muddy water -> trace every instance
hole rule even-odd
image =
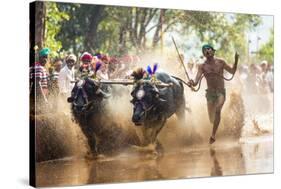
[[[161,179],[175,179],[199,177],[218,176],[263,173],[273,173],[273,138],[271,134],[267,136],[263,136],[240,139],[240,141],[221,141],[211,146],[206,145],[196,146],[192,146],[171,151],[165,152],[163,156],[157,158],[150,154],[144,154],[129,152],[124,152],[112,157],[102,157],[97,160],[73,159],[64,159],[38,163],[37,166],[37,182],[38,186],[51,186],[74,185],[79,185],[97,183],[104,183],[138,181]]]
[[[128,149],[113,156],[99,157],[99,160],[88,160],[76,157],[68,158],[37,163],[36,178],[38,186],[63,186],[102,183],[127,182],[151,180],[191,178],[200,177],[219,176],[249,174],[266,173],[273,173],[273,116],[272,111],[265,113],[257,113],[247,116],[241,137],[231,141],[227,141],[219,136],[215,144],[211,146],[207,145],[211,127],[200,119],[194,119],[196,114],[189,115],[187,119],[193,118],[189,125],[176,127],[176,119],[173,117],[168,121],[165,127],[159,135],[159,139],[164,148],[164,152],[162,156],[156,156],[143,149],[136,148]],[[223,123],[219,131],[224,138],[229,138],[225,131]],[[206,112],[193,109],[193,112],[201,113],[198,117],[206,117]],[[254,126],[253,120],[257,120],[257,126]],[[185,139],[190,139],[196,142],[191,143]],[[247,109],[247,112],[254,112]],[[194,133],[200,133],[195,136]],[[226,111],[228,106],[226,105]],[[229,122],[228,120],[223,122]]]

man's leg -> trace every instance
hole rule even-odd
[[[222,95],[220,96],[219,96],[216,102],[215,111],[213,126],[212,135],[209,142],[211,144],[215,142],[215,136],[221,119],[221,112],[223,105],[225,101],[225,97]]]
[[[208,101],[207,104],[208,110],[208,114],[210,122],[213,124],[215,119],[215,113],[216,103],[211,101]]]

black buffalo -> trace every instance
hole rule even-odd
[[[132,120],[136,126],[142,126],[144,141],[143,139],[142,145],[145,146],[149,144],[157,142],[156,138],[158,134],[163,127],[167,119],[175,113],[180,119],[185,119],[185,106],[184,89],[183,85],[181,81],[165,73],[161,72],[155,75],[157,80],[167,84],[173,84],[169,87],[158,87],[151,82],[141,82],[136,85],[131,93],[133,98],[130,102],[134,105]]]
[[[101,118],[106,112],[106,108],[107,98],[111,95],[107,92],[109,87],[102,86],[94,80],[89,78],[85,78],[76,82],[74,87],[71,93],[71,97],[67,99],[70,104],[71,102],[71,108],[73,116],[75,120],[79,125],[83,133],[86,137],[90,148],[92,153],[95,154],[97,153],[96,138],[97,133],[100,131],[100,126],[102,121]]]

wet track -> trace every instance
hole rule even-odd
[[[273,138],[271,134],[257,137],[241,138],[240,141],[219,141],[214,145],[210,146],[206,144],[195,146],[195,145],[184,148],[172,150],[164,153],[162,157],[157,158],[150,153],[135,153],[134,151],[121,153],[112,157],[101,157],[97,160],[75,159],[64,159],[37,163],[37,176],[36,178],[38,186],[47,186],[78,185],[100,183],[128,182],[149,180],[162,179],[176,179],[200,177],[236,175],[244,174],[273,173]]]
[[[272,108],[265,109],[265,102],[259,104],[260,100],[258,102],[246,104],[246,112],[251,112],[246,115],[243,131],[238,129],[241,134],[240,138],[230,139],[228,132],[225,128],[229,122],[236,123],[231,113],[228,109],[228,104],[225,105],[225,112],[229,113],[231,118],[223,120],[222,125],[219,130],[217,141],[212,145],[208,145],[208,139],[211,128],[207,120],[206,123],[199,117],[206,117],[206,113],[195,109],[193,110],[203,114],[198,114],[198,119],[195,119],[195,113],[188,117],[194,120],[189,122],[188,126],[176,126],[176,121],[173,117],[168,121],[165,127],[159,135],[159,139],[165,151],[158,156],[153,153],[153,147],[144,148],[132,147],[126,148],[113,155],[101,155],[98,159],[92,160],[83,158],[83,153],[74,151],[68,154],[73,154],[68,158],[58,159],[36,163],[36,182],[38,187],[51,186],[64,186],[103,183],[129,182],[150,180],[177,179],[216,176],[223,176],[253,174],[268,173],[273,173],[273,117]],[[73,130],[73,134],[69,132],[74,126],[60,119],[64,124],[54,126],[53,132],[64,133],[64,131],[69,131],[64,135],[58,136],[59,140],[63,136],[70,139],[65,141],[65,146],[71,149],[76,146],[83,151],[80,143],[75,143],[77,129]],[[51,139],[48,139],[45,146],[49,147]],[[42,132],[42,136],[47,136],[46,132]],[[201,135],[190,135],[198,132]],[[38,149],[42,149],[45,145],[41,145]],[[229,130],[232,132],[238,130],[235,126],[235,130]],[[54,136],[54,134],[49,132],[50,136]],[[237,119],[238,115],[236,112],[235,116]],[[48,124],[48,129],[52,126]],[[115,104],[114,107],[120,107]],[[56,144],[52,146],[61,146]],[[254,120],[257,121],[255,126]],[[223,118],[227,118],[227,114]],[[231,99],[229,101],[231,105]]]

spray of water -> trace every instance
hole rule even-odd
[[[65,100],[61,98],[50,98],[49,101],[48,107],[39,107],[47,110],[41,114],[37,114],[34,118],[35,123],[36,127],[36,161],[43,161],[73,156],[79,157],[86,153],[87,149],[86,141],[85,137],[81,132],[80,128],[72,119],[70,112],[69,104]]]

